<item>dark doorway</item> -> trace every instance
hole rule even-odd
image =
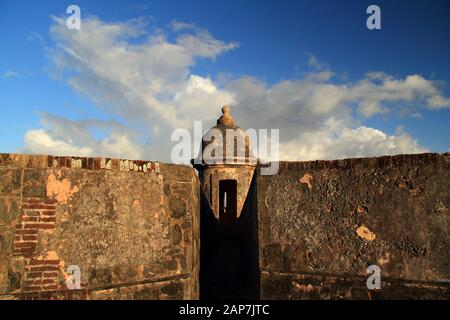
[[[236,180],[221,180],[219,183],[219,227],[220,237],[221,241],[225,241],[235,239],[237,235],[237,185]]]
[[[238,186],[236,180],[220,180],[219,185],[219,219],[215,218],[208,201],[202,192],[201,210],[200,279],[200,298],[206,300],[243,299],[256,299],[258,295],[256,276],[257,276],[257,247],[252,239],[257,237],[256,229],[257,222],[255,217],[256,211],[249,198],[245,203],[240,218],[237,218],[237,190]]]

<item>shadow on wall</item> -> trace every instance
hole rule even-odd
[[[201,191],[201,220],[200,227],[201,231],[200,258],[200,299],[205,300],[240,299],[259,299],[258,282],[258,240],[257,236],[256,183],[254,179],[253,180],[240,217],[236,221],[236,196],[233,192],[236,188],[236,182],[231,180],[221,181],[220,200],[220,220],[216,219],[204,194]]]

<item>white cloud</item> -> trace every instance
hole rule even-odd
[[[308,65],[314,69],[318,70],[322,70],[326,68],[327,67],[324,63],[320,62],[316,56],[310,53],[308,54],[309,58],[308,61]]]
[[[143,159],[143,150],[142,146],[137,144],[130,140],[128,136],[122,135],[118,135],[116,136],[108,137],[98,142],[98,149],[102,155],[106,155],[113,158],[124,158],[139,159]]]
[[[2,75],[3,78],[22,78],[23,76],[19,72],[13,71],[9,70],[11,71],[5,71]]]
[[[423,115],[419,112],[414,112],[416,113],[412,113],[410,116],[413,118],[418,119],[424,119]]]
[[[25,135],[26,148],[28,152],[39,154],[69,155],[80,156],[88,156],[92,155],[92,149],[88,147],[76,147],[69,144],[61,140],[56,139],[48,132],[42,129],[35,130],[28,130]]]
[[[27,36],[27,40],[39,43],[41,45],[45,45],[45,41],[43,36],[40,34],[36,32],[32,31],[30,31]]]
[[[96,18],[84,18],[82,30],[72,32],[66,28],[63,19],[54,18],[55,22],[51,28],[51,34],[57,45],[50,53],[56,72],[75,71],[75,74],[68,79],[69,84],[80,93],[89,97],[99,105],[107,107],[109,111],[128,119],[138,118],[153,123],[155,118],[170,128],[188,126],[190,122],[181,102],[174,104],[174,99],[188,84],[191,78],[190,68],[198,58],[215,58],[222,53],[235,48],[235,44],[216,40],[204,30],[191,34],[180,35],[175,42],[170,42],[162,32],[151,35],[141,43],[136,38],[143,35],[143,21],[124,23],[105,23]],[[216,90],[220,102],[221,90]]]
[[[243,128],[280,128],[281,156],[291,160],[328,159],[358,156],[373,156],[385,154],[422,152],[427,150],[407,133],[400,132],[390,135],[379,130],[362,125],[364,119],[380,113],[388,114],[410,109],[412,114],[419,114],[420,109],[437,109],[450,107],[450,100],[442,95],[436,83],[416,74],[398,78],[379,72],[368,74],[358,81],[338,81],[326,65],[310,54],[309,65],[315,69],[299,79],[285,80],[270,85],[254,77],[231,78],[227,76],[216,82],[210,77],[194,74],[192,68],[199,59],[213,59],[238,47],[237,43],[217,40],[209,33],[192,24],[176,21],[171,23],[172,35],[161,30],[147,35],[145,22],[139,19],[124,23],[108,23],[93,17],[84,17],[81,31],[73,32],[66,28],[64,19],[56,17],[49,33],[56,45],[47,50],[56,74],[78,92],[92,100],[100,109],[123,120],[128,125],[94,120],[70,120],[45,114],[41,117],[44,129],[28,131],[25,137],[26,149],[31,152],[57,154],[92,155],[170,161],[170,133],[175,128],[190,128],[195,120],[214,121],[222,104],[233,103],[232,113]],[[149,138],[146,144],[138,143],[136,132],[127,128],[144,126],[148,128],[148,132],[141,132],[139,138]],[[96,127],[107,132],[101,139],[91,133]]]
[[[213,59],[220,54],[227,52],[225,51],[233,50],[239,47],[238,42],[232,42],[228,43],[215,39],[208,31],[198,27],[194,24],[186,23],[174,20],[171,23],[171,27],[173,31],[178,32],[184,31],[185,33],[180,34],[176,39],[176,43],[186,49],[193,57],[195,56],[209,58]]]
[[[26,151],[33,153],[60,155],[87,156],[103,156],[119,158],[143,159],[143,146],[133,142],[134,132],[131,130],[116,122],[112,121],[107,122],[96,120],[83,119],[79,120],[71,120],[45,113],[41,114],[41,122],[44,129],[30,130],[26,132],[25,137]],[[95,137],[94,130],[103,133],[103,137]]]
[[[204,31],[194,35],[190,34],[181,35],[181,36],[177,38],[177,44],[186,49],[190,55],[195,56],[210,58],[214,58],[218,55],[227,51],[235,49],[238,47],[238,43],[227,43],[215,39],[208,33]]]
[[[416,140],[406,133],[401,132],[395,135],[388,135],[379,130],[364,126],[359,126],[355,128],[349,128],[344,124],[332,118],[326,122],[324,126],[316,130],[303,133],[297,138],[291,140],[281,144],[280,149],[280,157],[285,160],[337,159],[355,157],[364,157],[410,153],[420,153],[429,151],[428,149],[420,146]]]
[[[192,30],[196,31],[199,29],[195,24],[183,22],[175,20],[172,20],[171,23],[171,27],[173,31],[188,30]]]
[[[131,141],[128,137],[121,135],[104,138],[106,139],[85,141],[85,146],[78,147],[68,138],[68,142],[61,139],[55,138],[51,131],[47,131],[42,129],[37,129],[35,130],[28,130],[25,135],[26,150],[29,152],[39,154],[47,154],[63,156],[99,156],[116,158],[139,159],[143,159],[142,146],[138,145]]]
[[[402,79],[398,79],[380,72],[376,73],[368,73],[365,78],[354,84],[351,88],[351,95],[348,97],[352,100],[359,101],[358,111],[365,116],[368,117],[381,113],[385,113],[389,110],[389,106],[400,102],[407,103],[412,106],[420,105],[424,105],[429,109],[437,109],[450,107],[450,99],[446,99],[442,97],[438,88],[432,81],[428,80],[417,74],[409,75]]]
[[[445,98],[440,95],[435,95],[431,97],[430,97],[428,101],[428,105],[429,109],[436,109],[436,110],[444,108],[449,108],[450,106],[450,98]]]
[[[433,109],[433,103],[444,106],[447,98],[443,98],[436,85],[431,81],[425,79],[419,75],[410,75],[401,80],[382,73],[369,73],[362,79],[356,82],[336,83],[333,79],[333,73],[328,71],[307,73],[304,78],[299,80],[287,80],[276,83],[271,86],[254,78],[249,77],[237,79],[229,84],[228,90],[235,93],[239,108],[240,116],[246,119],[258,118],[257,124],[262,123],[266,126],[271,123],[281,127],[289,121],[304,125],[311,130],[311,125],[318,124],[325,118],[332,117],[346,117],[351,112],[356,110],[364,117],[369,117],[382,113],[398,113],[401,106],[408,105],[412,113],[417,113],[420,108]],[[250,118],[245,114],[250,110],[252,111]]]
[[[234,96],[229,92],[219,89],[215,83],[211,79],[205,78],[195,75],[191,75],[183,88],[174,96],[173,103],[176,109],[183,110],[186,114],[193,115],[192,120],[196,119],[201,120],[210,118],[215,115],[210,111],[234,101]]]

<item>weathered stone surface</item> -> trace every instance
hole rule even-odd
[[[11,227],[3,226],[0,225],[0,255],[7,254],[11,253],[11,248],[14,236],[14,233],[12,228]]]
[[[3,225],[10,225],[15,222],[19,215],[20,202],[20,198],[0,198],[0,226]]]
[[[169,205],[171,217],[175,218],[176,219],[183,217],[186,213],[186,203],[181,199],[172,197],[169,201]]]
[[[90,292],[90,299],[105,300],[155,300],[192,299],[188,289],[191,285],[187,279],[175,279],[173,280],[165,280],[158,282],[132,285],[109,289],[99,290],[94,290]]]
[[[4,254],[0,254],[0,296],[7,293],[8,291],[9,282],[8,277],[8,269],[10,261],[8,255]]]
[[[9,286],[7,291],[10,292],[15,292],[20,290],[21,288],[22,278],[22,274],[13,270],[10,268],[8,271],[8,276]]]
[[[46,176],[45,171],[41,170],[33,169],[24,169],[23,186],[23,197],[40,197],[42,198],[46,196],[46,187],[45,189],[46,181]]]
[[[199,293],[199,212],[200,190],[198,178],[190,167],[133,160],[40,156],[0,154],[0,298],[37,299],[196,299]],[[270,299],[379,299],[402,298],[425,299],[429,298],[448,299],[450,283],[449,174],[450,155],[423,154],[361,159],[281,163],[279,174],[272,176],[257,176],[252,184],[240,225],[249,225],[245,253],[249,260],[260,260],[253,273],[260,271],[260,297]],[[368,291],[366,287],[366,267],[373,264],[380,266],[382,273],[382,291]],[[68,265],[79,265],[81,272],[81,290],[67,290],[65,283]]]
[[[191,182],[193,178],[193,173],[192,168],[189,167],[184,165],[180,165],[161,163],[160,165],[160,169],[161,173],[167,181],[174,180],[172,181]]]
[[[15,196],[20,195],[21,178],[22,170],[20,169],[5,169],[0,167],[0,196],[4,195],[11,196]]]
[[[279,174],[271,176],[258,176],[257,185],[260,258],[260,271],[284,274],[324,273],[338,276],[351,274],[366,279],[366,268],[373,264],[380,266],[384,278],[435,283],[450,283],[450,234],[449,224],[450,186],[449,155],[425,154],[365,159],[350,159],[335,161],[324,161],[281,163]],[[277,278],[267,273],[261,280],[261,298],[282,297],[293,289],[293,284],[281,277]],[[273,289],[279,293],[271,294],[269,288],[278,286],[276,279],[280,279],[283,290]],[[265,281],[273,283],[266,286]]]
[[[11,283],[9,273],[11,258],[12,245],[14,240],[14,225],[19,215],[19,211],[20,199],[18,198],[6,197],[4,198],[0,198],[0,295],[5,294],[11,291]],[[1,189],[6,192],[4,194],[8,196],[11,195],[17,195],[16,190],[20,190],[20,185],[17,187],[15,186],[11,188]],[[12,182],[8,178],[7,183]],[[14,172],[16,170],[10,170],[10,172]],[[14,176],[13,173],[10,177]]]
[[[38,155],[16,154],[10,154],[0,153],[0,167],[21,168],[30,168],[39,169],[39,168],[43,169],[48,167],[48,156],[44,155]]]
[[[182,230],[178,224],[176,224],[172,226],[171,236],[172,244],[173,245],[175,246],[180,244],[182,240],[183,235],[182,234]]]
[[[388,279],[383,280],[381,290],[368,290],[366,286],[366,278],[361,276],[349,275],[338,275],[304,274],[292,275],[294,274],[270,274],[266,272],[262,272],[261,277],[261,297],[265,299],[274,300],[278,299],[289,300],[312,299],[353,299],[357,300],[401,299],[437,299],[446,300],[450,299],[450,287],[444,283],[429,283],[409,281],[403,281]]]
[[[170,165],[170,171],[161,164],[139,161],[65,157],[14,155],[1,154],[0,167],[0,295],[8,294],[23,299],[89,299],[93,298],[148,299],[170,299],[181,298],[190,299],[198,297],[198,240],[191,241],[199,235],[199,224],[198,181],[191,167]],[[68,292],[65,281],[68,276],[67,267],[71,265],[76,265],[80,268],[82,290]],[[129,166],[124,170],[124,161]]]

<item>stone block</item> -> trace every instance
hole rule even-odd
[[[0,226],[3,225],[9,225],[14,224],[19,217],[20,213],[19,203],[20,199],[18,198],[0,198]]]
[[[41,170],[29,169],[24,169],[23,186],[23,197],[38,197],[42,198],[46,197],[46,176],[45,171]]]
[[[21,175],[22,169],[6,169],[0,167],[0,196],[19,196],[21,191]]]

